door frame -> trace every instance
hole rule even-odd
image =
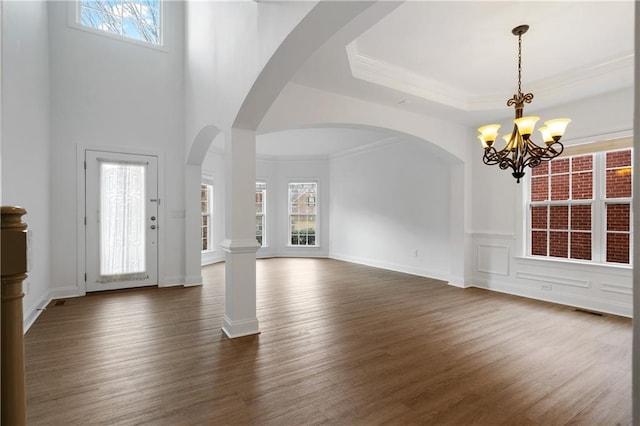
[[[165,273],[163,261],[165,257],[165,228],[166,224],[165,217],[165,189],[164,185],[165,179],[164,155],[161,151],[150,149],[118,146],[90,145],[76,144],[76,187],[77,191],[76,198],[77,254],[76,252],[77,263],[76,284],[79,295],[86,295],[87,291],[85,278],[86,270],[86,258],[87,248],[85,219],[86,197],[85,164],[85,157],[86,151],[98,151],[112,153],[155,156],[157,160],[158,174],[158,197],[161,201],[158,206],[158,233],[157,237],[158,249],[158,287],[162,287],[165,283]]]

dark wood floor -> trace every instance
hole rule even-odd
[[[221,332],[224,297],[224,264],[204,268],[205,285],[194,288],[144,289],[104,293],[52,303],[25,336],[28,425],[151,424],[256,424],[293,425],[320,424],[368,425],[379,424],[561,424],[604,425],[631,424],[631,320],[576,312],[571,308],[475,289],[458,289],[434,280],[326,259],[274,259],[258,261],[258,315],[262,334],[229,341]]]

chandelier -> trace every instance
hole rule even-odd
[[[518,37],[518,91],[507,102],[507,106],[514,106],[515,110],[514,128],[511,134],[502,136],[506,143],[505,147],[498,151],[494,146],[494,142],[498,136],[499,123],[483,126],[477,130],[481,133],[478,137],[482,142],[484,149],[483,162],[488,165],[498,165],[500,169],[505,170],[511,168],[513,177],[519,182],[525,174],[524,169],[528,167],[536,167],[543,161],[548,161],[560,155],[564,148],[559,141],[563,135],[568,124],[572,120],[565,118],[553,119],[545,122],[543,127],[539,128],[545,146],[538,145],[530,139],[536,123],[540,118],[536,116],[523,116],[524,104],[532,102],[533,97],[532,93],[523,94],[521,90],[521,72],[522,36],[529,29],[529,25],[521,25],[513,28],[512,33]]]

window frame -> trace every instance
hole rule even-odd
[[[201,248],[201,253],[210,253],[215,251],[213,247],[213,231],[212,233],[213,225],[213,185],[210,181],[206,180],[201,180],[201,192],[204,186],[207,188],[207,212],[204,214],[200,208],[201,216],[201,235],[200,240],[202,244],[204,238],[203,233],[204,227],[204,217],[206,216],[208,219],[207,230],[208,228],[207,239],[207,250],[202,250]],[[201,200],[202,203],[202,197]]]
[[[319,236],[319,209],[320,205],[319,200],[319,179],[298,179],[296,180],[290,180],[287,185],[287,247],[296,248],[316,248],[320,247]],[[315,185],[315,214],[296,214],[296,216],[305,216],[314,218],[314,244],[292,244],[292,234],[291,230],[292,226],[292,219],[291,186],[294,185],[307,185],[311,184]]]
[[[633,158],[634,152],[631,138],[620,138],[620,139],[604,141],[565,147],[565,153],[560,158],[578,157],[584,155],[593,155],[592,173],[593,185],[592,199],[562,200],[548,200],[536,202],[530,201],[533,174],[528,172],[523,194],[523,228],[524,232],[523,247],[525,257],[536,260],[575,263],[614,267],[622,267],[631,268],[633,264],[633,214],[632,197],[606,198],[606,154],[612,152],[631,150],[631,167],[633,171]],[[591,205],[591,260],[576,259],[569,257],[559,257],[549,256],[549,249],[546,256],[532,254],[532,223],[531,207],[537,205],[586,205]],[[612,232],[607,230],[607,207],[611,204],[629,204],[629,232],[621,232],[629,235],[629,263],[613,262],[607,261],[607,234]],[[551,229],[550,219],[548,215],[547,220],[547,230]],[[571,216],[569,215],[568,232],[571,232]],[[569,239],[567,256],[571,256]],[[551,243],[547,240],[547,249]]]
[[[268,247],[268,241],[267,218],[267,205],[268,201],[267,197],[268,185],[266,180],[258,179],[256,182],[256,195],[257,197],[258,185],[264,185],[264,188],[262,190],[262,210],[260,213],[256,211],[256,226],[257,224],[257,219],[260,215],[262,224],[262,242],[258,241],[257,228],[256,229],[256,241],[263,247]]]
[[[167,53],[168,51],[165,44],[167,29],[165,22],[166,5],[164,0],[158,0],[159,4],[158,40],[157,44],[129,37],[124,35],[111,32],[82,24],[81,19],[81,0],[75,0],[68,2],[67,17],[67,23],[69,27],[93,34],[147,48],[160,51]]]

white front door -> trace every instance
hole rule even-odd
[[[155,285],[158,283],[158,230],[157,157],[87,150],[85,154],[86,208],[86,292]]]

